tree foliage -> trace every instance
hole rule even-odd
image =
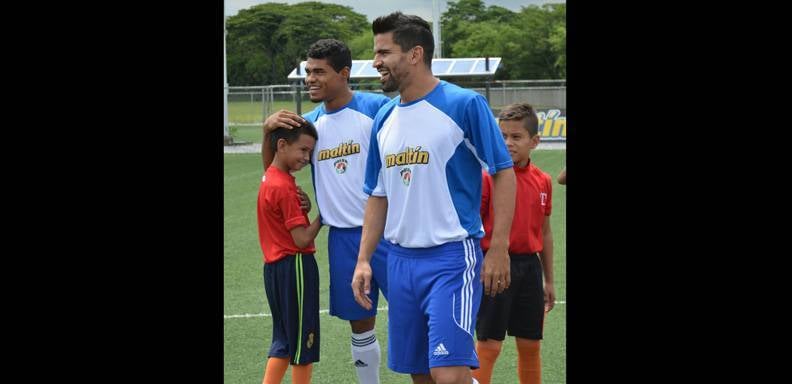
[[[373,37],[369,23],[364,15],[354,12],[350,7],[313,1],[290,5],[282,3],[263,3],[243,10],[227,19],[227,69],[229,85],[251,85],[284,84],[288,74],[300,60],[305,60],[305,53],[310,44],[321,38],[335,38],[348,43],[354,59],[372,59]],[[448,1],[448,8],[441,16],[443,57],[473,57],[496,56],[503,57],[496,75],[496,79],[557,79],[566,77],[566,4],[550,4],[522,7],[518,13],[499,6],[486,6],[482,0]]]
[[[443,57],[470,57],[499,56],[503,59],[495,77],[499,79],[557,79],[566,77],[566,4],[546,4],[540,7],[536,6],[522,7],[520,12],[513,12],[505,8],[495,6],[485,7],[481,0],[460,0],[449,2],[447,11],[443,14],[442,21]]]
[[[226,26],[227,30],[227,68],[229,85],[259,85],[284,83],[288,74],[300,60],[305,60],[305,53],[310,44],[321,38],[335,38],[346,42],[369,29],[370,25],[364,15],[354,12],[350,7],[318,2],[306,2],[293,5],[278,3],[264,3],[242,10],[236,15],[228,18]]]
[[[352,58],[356,60],[369,60],[373,58],[373,52],[374,40],[373,33],[370,27],[363,32],[347,42],[352,54]]]

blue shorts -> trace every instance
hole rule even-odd
[[[482,286],[479,280],[483,256],[478,239],[470,238],[459,242],[453,242],[430,248],[404,248],[394,244],[388,257],[388,274],[399,278],[391,278],[389,288],[388,367],[395,372],[411,374],[429,374],[430,368],[446,366],[467,366],[478,369],[479,364],[475,349],[473,332],[476,326],[476,317],[481,299]]]
[[[355,301],[351,286],[352,278],[356,265],[361,239],[362,227],[348,228],[330,227],[328,239],[328,249],[330,284],[329,290],[330,294],[329,314],[345,320],[359,320],[366,319],[376,316],[377,312],[378,298],[380,289],[387,300],[388,294],[387,265],[387,256],[391,245],[383,239],[379,243],[370,261],[372,271],[371,290],[372,310],[366,310]]]
[[[319,315],[319,277],[317,264],[313,254],[304,254],[296,256],[290,255],[273,263],[265,264],[264,269],[265,290],[272,317],[272,340],[268,357],[289,358],[291,364],[308,364],[319,361],[320,330]]]

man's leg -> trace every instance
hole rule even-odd
[[[434,383],[439,384],[480,384],[477,380],[471,376],[471,371],[469,367],[465,366],[456,366],[450,367],[437,367],[431,369],[431,377]]]
[[[330,281],[330,315],[349,321],[352,330],[351,339],[351,352],[359,384],[378,384],[381,350],[375,334],[375,323],[380,286],[380,271],[374,268],[374,277],[371,282],[372,293],[371,297],[373,306],[372,310],[366,310],[355,302],[351,287],[352,275],[356,265],[361,233],[361,228],[342,229],[331,227],[328,238],[328,246]],[[372,268],[379,267],[372,260]],[[379,268],[384,269],[388,266],[384,265]],[[373,259],[378,259],[376,253]]]
[[[376,316],[366,319],[349,321],[352,329],[351,344],[352,355],[358,378],[359,384],[377,384],[380,382],[379,377],[379,370],[381,355],[381,351],[380,346],[376,338],[375,327]]]
[[[474,382],[471,373],[471,367],[478,368],[479,362],[475,349],[473,333],[476,326],[476,315],[479,309],[482,287],[478,276],[483,256],[476,240],[468,239],[458,243],[450,243],[434,251],[431,259],[423,259],[419,277],[419,281],[432,281],[416,295],[423,298],[429,327],[428,332],[429,346],[427,355],[432,379],[436,384],[469,384]]]

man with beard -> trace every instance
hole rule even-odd
[[[342,41],[322,38],[308,48],[305,80],[311,102],[323,102],[304,117],[316,126],[319,136],[311,160],[316,197],[323,224],[330,226],[328,238],[328,251],[330,282],[330,315],[349,321],[352,330],[351,349],[359,384],[379,384],[380,347],[374,330],[377,310],[378,288],[387,299],[386,258],[389,246],[384,240],[376,242],[373,262],[373,306],[365,309],[355,303],[350,283],[357,260],[357,254],[360,244],[365,204],[368,197],[363,191],[363,182],[373,119],[376,113],[389,99],[384,95],[351,91],[348,84],[352,62],[350,50]],[[264,124],[265,137],[262,151],[265,167],[272,158],[272,154],[267,151],[270,132],[279,127],[299,126],[300,116],[291,112],[282,110],[268,117]]]
[[[388,258],[389,292],[389,314],[388,367],[397,372],[411,374],[414,383],[475,383],[469,369],[478,367],[473,336],[482,289],[489,295],[501,293],[510,284],[508,240],[515,201],[515,178],[510,157],[497,124],[486,100],[476,93],[435,78],[430,70],[434,44],[429,24],[420,18],[396,12],[376,19],[372,25],[374,36],[374,66],[380,73],[383,91],[399,91],[400,95],[381,108],[374,120],[364,186],[369,197],[366,207],[361,246],[352,282],[355,299],[364,308],[372,308],[371,289],[372,267],[369,261],[382,235],[392,244]],[[484,234],[479,213],[482,166],[493,176],[494,225],[491,246],[483,263],[479,240]]]

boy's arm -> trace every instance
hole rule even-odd
[[[295,113],[285,110],[281,110],[272,114],[264,121],[263,126],[262,158],[265,171],[269,166],[274,158],[274,154],[270,148],[270,133],[278,128],[285,128],[290,129],[293,127],[299,127],[301,123],[305,121],[303,118]]]
[[[557,181],[559,184],[564,185],[566,184],[566,167],[565,167],[558,176]]]
[[[553,239],[550,216],[546,216],[542,227],[543,231],[543,250],[541,253],[541,258],[544,277],[544,292],[545,312],[548,312],[553,309],[555,302],[555,296],[553,270]]]
[[[513,167],[502,169],[493,175],[493,193],[492,197],[493,205],[493,233],[490,244],[490,248],[485,256],[481,272],[481,279],[484,285],[484,294],[493,297],[508,288],[510,284],[510,260],[508,252],[510,231],[514,214],[516,187],[516,181]]]
[[[290,230],[291,235],[294,241],[298,248],[304,248],[308,247],[317,235],[321,227],[321,219],[319,215],[313,221],[308,227],[298,226]]]
[[[368,197],[364,215],[364,221],[362,231],[361,242],[358,255],[358,259],[351,283],[355,301],[364,308],[368,310],[372,309],[372,301],[368,296],[370,293],[370,282],[372,274],[370,263],[370,259],[383,235],[387,212],[388,202],[386,196],[372,196]]]

